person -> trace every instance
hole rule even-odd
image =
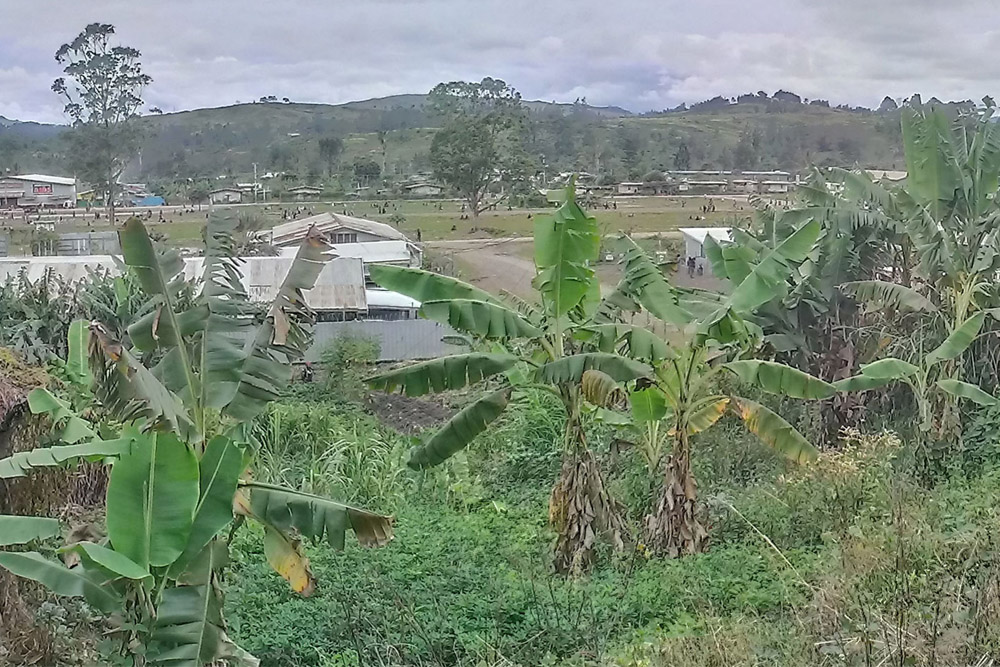
[[[306,361],[302,373],[302,382],[312,383],[314,377],[314,373],[311,362]]]
[[[694,257],[688,257],[687,262],[687,272],[689,278],[693,278],[695,273],[695,269],[696,261]]]
[[[421,228],[417,228],[416,230],[416,234],[417,242],[421,242],[422,238]]]

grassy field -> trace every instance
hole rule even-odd
[[[383,202],[356,201],[352,202],[271,204],[235,209],[217,208],[218,211],[237,211],[263,215],[273,226],[282,223],[282,211],[304,206],[309,210],[299,215],[332,211],[393,224],[415,241],[419,232],[423,241],[522,236],[531,236],[535,217],[547,209],[506,208],[481,214],[477,220],[463,219],[462,204],[453,200],[429,201],[393,200],[388,202],[385,215],[380,212]],[[728,225],[748,218],[753,211],[745,200],[689,197],[628,197],[615,199],[616,210],[609,199],[607,210],[602,203],[592,210],[605,234],[670,232],[684,226],[711,226]],[[146,225],[163,236],[172,245],[181,247],[197,245],[209,211],[206,206],[200,210],[166,212],[162,223],[159,219],[159,211],[152,210]],[[11,232],[12,253],[30,253],[32,226],[19,221],[0,221],[0,230]],[[64,216],[55,226],[56,233],[112,230],[104,219],[95,221]],[[711,202],[716,210],[706,213],[701,209]]]

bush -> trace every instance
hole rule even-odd
[[[320,359],[327,398],[336,401],[358,403],[364,397],[366,390],[363,379],[368,375],[380,355],[380,344],[376,339],[369,337],[343,335],[333,339],[324,348],[320,355]]]

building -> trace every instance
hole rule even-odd
[[[413,183],[403,187],[405,194],[412,197],[433,197],[440,196],[443,192],[442,186],[429,183]]]
[[[898,183],[906,179],[907,175],[907,171],[889,170],[866,170],[866,172],[871,179],[875,181],[880,181],[892,183]]]
[[[314,200],[319,198],[323,194],[323,189],[319,187],[304,185],[303,185],[290,188],[286,191],[289,196],[296,200]]]
[[[36,174],[9,176],[0,178],[0,209],[7,208],[71,208],[77,206],[76,179]]]
[[[681,260],[682,265],[689,258],[694,257],[697,264],[710,273],[711,269],[710,263],[706,261],[705,242],[707,237],[711,237],[716,243],[723,244],[732,243],[731,228],[682,228],[678,230],[682,235],[684,242],[684,254]]]
[[[281,224],[264,233],[273,245],[280,247],[291,245],[297,246],[304,239],[310,228],[314,226],[328,237],[332,243],[351,243],[384,241],[388,240],[409,241],[407,236],[391,225],[369,220],[328,212]]]
[[[243,192],[237,188],[220,188],[209,192],[209,202],[212,204],[236,204],[242,202]]]
[[[618,184],[617,189],[617,194],[622,195],[636,195],[640,194],[645,184],[641,182],[623,182]]]

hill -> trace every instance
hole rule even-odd
[[[897,111],[876,112],[772,100],[734,104],[723,102],[687,109],[639,116],[619,108],[526,101],[532,122],[522,141],[526,153],[548,172],[582,170],[603,174],[610,180],[640,178],[650,170],[680,168],[802,169],[811,164],[853,165],[875,168],[899,168],[902,163]],[[141,154],[125,176],[131,180],[161,181],[247,177],[257,164],[258,173],[284,171],[295,175],[296,180],[311,182],[332,181],[318,150],[319,138],[336,135],[345,139],[345,150],[339,161],[347,181],[354,160],[367,156],[384,165],[389,175],[406,175],[430,170],[429,149],[436,120],[427,112],[425,95],[399,95],[336,105],[274,102],[242,104],[143,117],[145,137]],[[67,171],[57,138],[62,126],[7,121],[0,125],[0,169]],[[677,162],[680,146],[687,146],[687,165]],[[385,153],[377,135],[386,132]]]

